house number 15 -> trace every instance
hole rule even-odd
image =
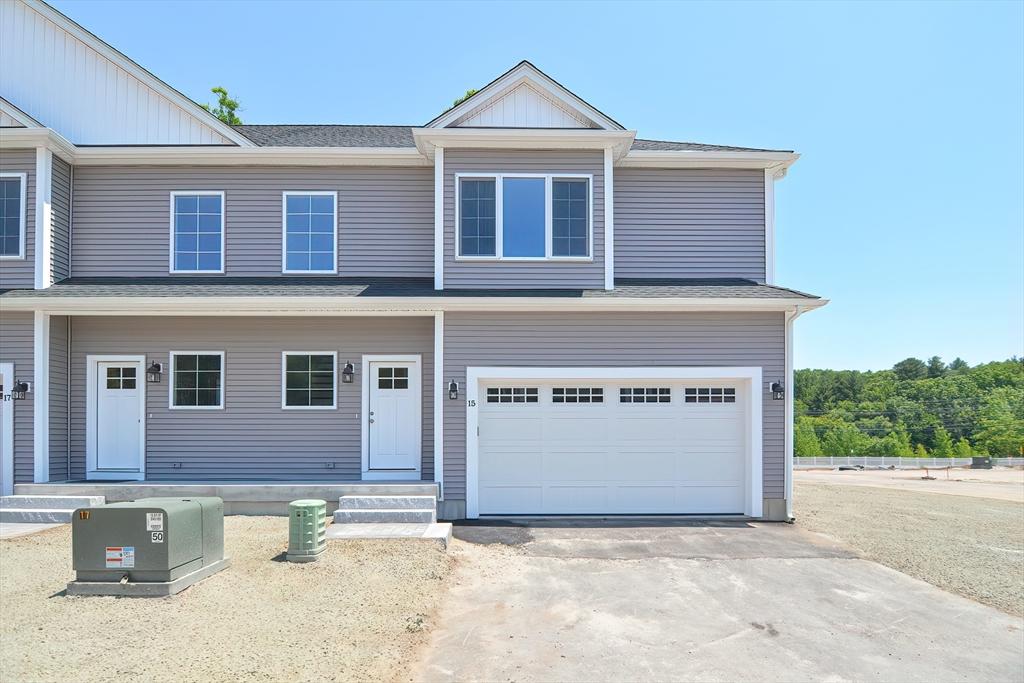
[[[467,406],[470,407],[476,407],[476,400],[473,400],[471,399],[467,401]]]

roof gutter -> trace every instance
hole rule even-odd
[[[799,154],[792,152],[715,151],[679,150],[632,150],[616,165],[620,167],[633,168],[706,168],[710,167],[763,169],[772,170],[778,178],[784,176],[789,167],[800,158]]]

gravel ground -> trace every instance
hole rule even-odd
[[[434,611],[444,594],[452,561],[435,543],[402,541],[331,541],[323,558],[312,564],[291,564],[278,557],[287,545],[287,519],[282,517],[229,517],[225,519],[226,547],[232,566],[173,597],[158,599],[65,596],[63,590],[73,575],[70,562],[70,526],[30,536],[0,542],[0,681],[73,682],[132,680],[159,681],[284,681],[399,680],[405,678],[408,664],[425,641]]]
[[[807,529],[830,535],[848,544],[867,558],[942,588],[1018,616],[1024,616],[1024,505],[1008,501],[877,488],[814,484],[797,481],[794,497],[796,523]]]

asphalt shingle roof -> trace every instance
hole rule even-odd
[[[774,299],[797,298],[816,299],[820,297],[789,289],[761,284],[745,279],[619,279],[614,290],[552,289],[468,289],[435,291],[432,278],[379,278],[375,279],[335,277],[314,278],[270,277],[151,277],[147,278],[69,278],[42,290],[9,290],[0,294],[0,300],[27,297],[209,297],[221,296],[242,297],[306,296],[311,297],[520,297],[583,298],[741,298]]]
[[[259,146],[310,147],[357,147],[410,148],[415,147],[412,131],[416,127],[387,125],[263,125],[247,124],[233,127]],[[632,146],[633,150],[671,151],[675,150],[694,151],[733,151],[738,152],[785,151],[789,150],[770,150],[696,143],[635,139]]]

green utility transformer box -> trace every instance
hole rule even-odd
[[[315,499],[306,499],[289,502],[289,542],[286,560],[294,562],[309,562],[317,560],[326,548],[326,501]]]
[[[159,596],[174,594],[229,565],[229,560],[224,558],[223,501],[216,497],[195,497],[191,498],[148,498],[75,510],[72,519],[73,566],[77,578],[68,585],[68,594],[97,595]]]

